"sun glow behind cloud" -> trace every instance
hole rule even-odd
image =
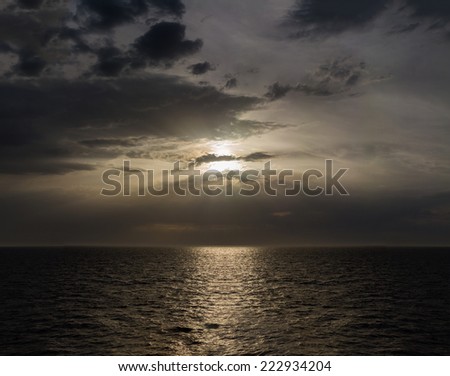
[[[230,171],[235,170],[241,170],[243,167],[241,161],[237,160],[222,160],[211,162],[205,165],[207,170],[214,170],[222,172]],[[222,141],[220,142],[216,142],[211,145],[211,149],[210,153],[215,155],[220,158],[221,157],[228,157],[233,158],[235,155],[235,146],[232,142]]]
[[[214,170],[222,172],[230,171],[235,170],[241,170],[242,166],[240,162],[238,161],[216,161],[218,162],[213,162],[208,164],[208,170]]]

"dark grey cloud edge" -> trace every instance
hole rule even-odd
[[[224,89],[231,89],[236,88],[238,84],[238,80],[237,79],[233,77],[233,78],[228,79],[225,84],[223,88]]]
[[[188,69],[193,75],[202,75],[206,73],[215,69],[209,62],[205,61],[206,62],[202,62],[194,64],[189,66]]]
[[[186,56],[196,54],[201,48],[203,44],[201,39],[191,40],[185,40],[185,26],[175,22],[167,22],[163,21],[151,26],[148,32],[136,39],[135,43],[131,45],[127,51],[123,51],[113,46],[109,46],[101,48],[96,52],[97,56],[97,62],[93,67],[92,71],[95,75],[113,77],[118,76],[125,71],[129,72],[138,69],[144,68],[149,65],[151,66],[162,65],[167,67],[171,66],[174,62]]]
[[[43,4],[44,0],[18,0],[18,5],[23,8],[28,9],[37,9]]]
[[[275,156],[268,154],[264,152],[255,152],[244,156],[224,155],[217,155],[212,153],[203,155],[199,157],[195,158],[195,164],[198,166],[209,163],[213,162],[228,161],[240,161],[240,160],[249,162],[263,160],[267,160]]]
[[[300,92],[306,95],[319,96],[329,96],[343,93],[355,88],[362,80],[370,75],[364,62],[355,62],[352,58],[343,58],[335,59],[320,66],[313,72],[305,76],[302,81],[295,85],[286,84],[286,85],[276,82],[269,86],[267,91],[264,96],[268,101],[274,101],[282,98],[290,92]]]
[[[436,27],[444,27],[450,20],[450,2],[443,0],[404,0],[398,1],[390,0],[297,0],[294,6],[287,15],[284,24],[293,27],[291,37],[298,38],[324,36],[364,27],[381,15],[385,10],[390,9],[394,10],[407,26],[397,28],[404,32],[413,31],[420,25],[416,22],[408,22],[408,20],[417,19],[430,22]]]
[[[185,56],[193,54],[199,51],[203,44],[202,39],[190,40],[185,40],[185,26],[175,22],[161,22],[152,26],[149,31],[137,39],[134,46],[139,56],[136,58],[148,59],[152,62],[171,62]]]
[[[38,175],[63,175],[78,171],[92,171],[96,169],[96,166],[88,163],[64,161],[60,161],[53,159],[37,159],[33,161],[27,161],[26,162],[20,160],[16,161],[0,161],[0,174],[15,175],[25,175],[29,174]]]
[[[3,99],[0,103],[1,122],[0,131],[0,156],[3,162],[0,166],[0,171],[10,173],[9,163],[16,168],[16,173],[29,172],[28,163],[33,160],[33,170],[37,171],[41,160],[42,172],[49,171],[48,165],[52,163],[86,160],[90,158],[110,158],[127,153],[146,137],[160,138],[162,143],[167,139],[177,139],[186,141],[232,139],[239,139],[281,128],[287,125],[238,119],[239,114],[254,108],[263,102],[262,98],[229,95],[209,86],[200,86],[165,75],[150,75],[145,78],[131,77],[112,80],[55,80],[51,79],[0,81],[0,95]],[[86,168],[80,163],[81,170]]]
[[[278,82],[275,82],[275,83],[269,86],[267,91],[264,96],[270,101],[274,101],[282,98],[287,95],[290,91],[296,90],[297,86],[287,85],[283,85]]]
[[[46,67],[47,64],[45,60],[38,56],[34,54],[30,51],[22,50],[19,54],[19,60],[18,64],[14,65],[11,71],[17,74],[23,76],[33,77],[40,76]]]
[[[178,0],[130,0],[126,1],[116,0],[111,0],[107,1],[101,0],[81,0],[78,2],[77,15],[77,20],[89,28],[102,29],[110,29],[123,24],[133,22],[140,16],[147,16],[152,9],[158,11],[160,16],[165,14],[177,17],[181,17],[185,10],[184,4]]]
[[[343,0],[339,1],[333,0],[297,0],[293,9],[289,12],[287,21],[293,25],[297,26],[298,30],[291,36],[298,37],[306,37],[318,34],[330,34],[342,32],[346,30],[363,26],[378,16],[392,2],[389,0]]]
[[[450,21],[450,2],[443,0],[407,0],[405,4],[408,7],[413,10],[413,16],[420,18],[429,18],[435,20],[435,21],[440,20],[445,23]]]
[[[123,147],[131,147],[136,146],[143,142],[147,141],[147,137],[142,136],[140,137],[122,138],[118,139],[110,138],[99,138],[79,141],[79,144],[90,148],[118,146]]]

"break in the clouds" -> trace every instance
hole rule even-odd
[[[448,154],[450,114],[449,33],[450,9],[447,2],[426,0],[250,0],[243,2],[224,0],[110,0],[5,0],[0,6],[0,203],[6,215],[1,217],[0,238],[3,243],[14,244],[60,243],[137,244],[168,242],[229,244],[307,243],[448,244],[449,216],[448,190],[450,174]],[[121,166],[124,159],[130,159],[135,171],[154,169],[156,174],[177,160],[207,166],[260,169],[269,160],[276,169],[294,169],[299,176],[308,168],[323,169],[324,159],[333,159],[337,167],[350,168],[345,181],[350,197],[331,196],[318,199],[259,196],[253,200],[238,197],[204,198],[168,197],[157,202],[152,198],[123,200],[100,197],[102,171]]]

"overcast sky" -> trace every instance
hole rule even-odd
[[[2,0],[0,4],[0,206],[1,210],[0,243],[5,245],[72,244],[138,245],[167,244],[345,244],[448,245],[450,241],[450,68],[450,2],[441,0],[68,0]],[[333,159],[337,168],[349,168],[343,180],[350,196],[246,197],[101,197],[103,170],[121,165],[126,158],[135,168],[159,170],[178,160],[186,162],[196,160],[204,169],[261,168],[269,158],[277,169],[288,168],[301,172],[309,168],[323,168],[325,159]]]

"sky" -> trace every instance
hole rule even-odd
[[[450,245],[450,105],[450,2],[440,0],[19,0],[1,0],[0,5],[0,245],[360,245]],[[300,174],[309,169],[322,169],[329,158],[337,169],[349,169],[342,179],[349,195],[254,196],[181,197],[172,193],[163,197],[130,195],[101,196],[103,172],[129,161],[135,170],[160,172],[177,161],[194,164],[202,170],[261,169],[269,159],[274,169],[293,169]],[[239,186],[242,182],[232,178],[232,184]]]

